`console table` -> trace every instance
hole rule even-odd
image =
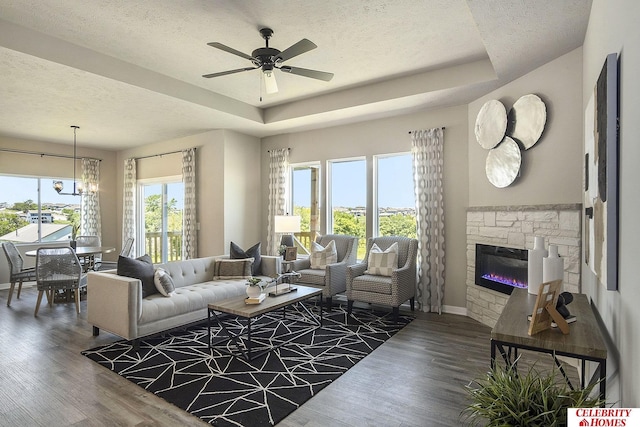
[[[581,363],[581,387],[585,387],[585,367],[586,361],[595,361],[598,365],[592,379],[599,378],[599,387],[601,399],[605,399],[606,383],[606,365],[607,351],[600,327],[586,295],[582,294],[573,294],[574,298],[572,303],[567,306],[572,315],[576,316],[577,320],[569,325],[571,333],[564,335],[557,327],[546,330],[532,336],[528,335],[529,322],[526,317],[531,314],[536,300],[537,295],[530,295],[526,289],[515,288],[512,293],[495,326],[491,332],[491,368],[495,366],[496,349],[500,352],[506,363],[510,365],[516,361],[518,356],[518,349],[522,349],[551,354],[568,383],[572,387],[556,356],[566,356],[579,359]]]

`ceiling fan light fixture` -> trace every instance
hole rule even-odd
[[[266,70],[264,73],[265,91],[269,94],[277,93],[278,89],[276,80],[275,76],[272,71],[274,70],[270,70],[267,74]]]

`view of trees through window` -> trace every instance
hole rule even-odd
[[[15,243],[26,243],[60,241],[68,241],[73,238],[79,229],[81,200],[79,196],[60,195],[53,189],[52,182],[60,178],[40,177],[18,177],[2,175],[0,179],[0,188],[3,188],[0,198],[0,241],[11,241]],[[73,188],[73,182],[69,180],[62,180],[65,188]]]
[[[144,231],[145,253],[150,255],[154,263],[165,262],[182,259],[182,223],[184,206],[183,197],[183,182],[167,183],[142,185],[143,193]]]
[[[363,259],[366,251],[367,225],[367,212],[373,213],[373,236],[387,236],[396,235],[416,238],[415,204],[412,172],[411,155],[406,153],[374,156],[374,206],[367,208],[367,175],[366,160],[362,158],[330,161],[328,165],[329,180],[328,211],[329,216],[327,227],[330,233],[351,235],[359,237],[358,259]],[[311,206],[318,206],[319,193],[318,186],[313,184],[314,180],[319,181],[319,165],[292,165],[293,213],[301,216],[301,241],[308,249],[308,242],[316,236],[315,231],[320,231],[319,211],[314,215],[315,209]],[[307,240],[307,234],[313,237]]]
[[[417,234],[416,229],[415,202],[414,189],[412,173],[412,160],[410,154],[395,154],[397,155],[376,156],[376,208],[377,214],[376,218],[377,236],[390,236],[394,235],[415,238]]]

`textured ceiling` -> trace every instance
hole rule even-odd
[[[199,133],[214,129],[231,129],[258,137],[352,122],[465,103],[583,44],[591,2],[587,0],[481,0],[323,1],[258,0],[228,1],[194,0],[80,1],[2,0],[0,7],[0,135],[70,144],[69,124],[79,125],[78,144],[115,150]],[[278,94],[264,94],[258,70],[209,79],[200,77],[204,74],[251,66],[249,61],[206,45],[214,40],[248,54],[265,44],[258,31],[263,26],[275,30],[269,46],[282,50],[306,37],[319,47],[287,61],[286,65],[332,72],[336,75],[329,83],[277,71]]]

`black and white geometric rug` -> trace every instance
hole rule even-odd
[[[137,353],[126,340],[82,352],[87,357],[206,422],[216,426],[271,426],[277,423],[365,357],[411,321],[412,317],[400,316],[398,324],[393,321],[391,313],[373,311],[354,308],[347,325],[345,309],[335,306],[330,314],[325,313],[323,327],[316,329],[304,324],[281,320],[281,312],[266,314],[252,323],[252,338],[262,346],[278,345],[280,339],[295,337],[294,341],[249,362],[226,353],[232,349],[227,343],[212,349],[208,347],[206,322],[182,331],[168,333],[164,336],[142,340]],[[236,332],[245,325],[245,321],[229,316],[224,321],[226,326]],[[214,327],[211,334],[220,334],[220,327]],[[274,323],[260,329],[258,324]],[[309,307],[317,312],[318,307]]]

